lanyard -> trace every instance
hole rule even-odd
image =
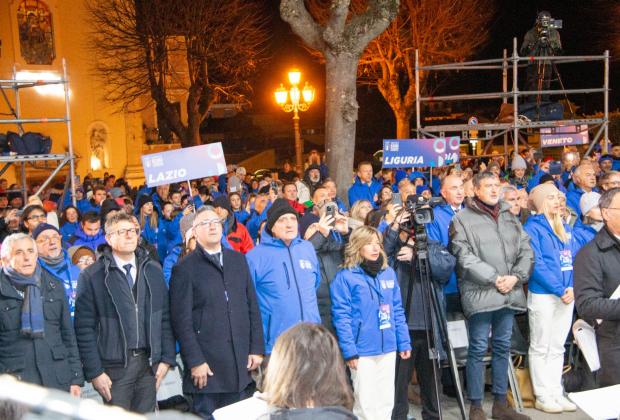
[[[376,282],[376,278],[372,279],[373,280],[372,282],[367,279],[371,277],[366,274],[364,274],[364,278],[369,287],[376,292],[379,298],[379,303],[382,304],[384,300],[384,298],[380,288],[377,288],[374,283],[375,280]]]

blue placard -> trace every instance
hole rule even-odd
[[[147,185],[150,187],[223,174],[227,172],[225,160],[222,146],[220,142],[209,144],[144,155],[141,158]]]
[[[588,125],[580,125],[576,126],[563,126],[548,128],[540,128],[541,147],[554,147],[578,145],[588,144],[589,140]]]
[[[398,140],[392,139],[383,141],[383,168],[389,168],[431,167],[437,167],[459,162],[460,152],[460,137],[456,136],[452,137],[427,139],[404,139]]]

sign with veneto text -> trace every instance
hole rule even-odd
[[[224,154],[221,142],[219,142],[209,144],[178,149],[145,155],[141,157],[142,163],[147,185],[150,187],[202,178],[204,177],[221,175],[227,173]]]

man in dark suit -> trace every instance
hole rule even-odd
[[[250,372],[260,366],[264,349],[261,319],[253,283],[244,254],[221,247],[222,227],[220,219],[211,206],[205,206],[199,210],[193,223],[194,234],[197,240],[197,248],[180,261],[173,269],[170,287],[172,325],[179,344],[185,368],[183,387],[184,392],[192,395],[192,412],[210,420],[214,411],[219,408],[236,402],[247,397],[246,389],[252,382]]]
[[[99,260],[80,273],[75,314],[75,329],[85,376],[104,399],[105,403],[119,406],[127,410],[143,413],[156,411],[156,390],[170,367],[176,365],[175,343],[170,323],[169,298],[161,266],[149,257],[147,251],[138,246],[139,231],[130,215],[119,212],[108,216],[105,226],[106,240],[109,246],[105,248]]]

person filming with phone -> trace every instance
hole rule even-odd
[[[314,204],[311,210],[307,211],[300,221],[300,232],[303,238],[312,244],[316,252],[319,261],[321,280],[317,295],[319,311],[323,325],[327,327],[330,331],[334,332],[331,319],[331,302],[329,290],[331,281],[335,276],[343,262],[343,255],[344,249],[348,242],[350,231],[348,223],[348,218],[339,212],[337,203],[330,200],[328,188],[321,186],[314,191],[312,198]]]

